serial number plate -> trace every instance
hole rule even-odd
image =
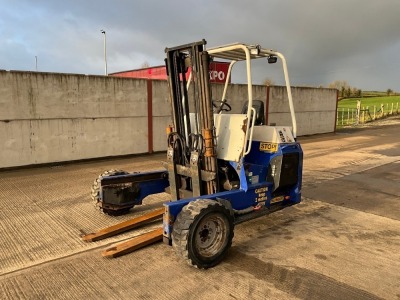
[[[277,152],[278,150],[278,145],[277,143],[261,142],[260,145],[259,149],[260,151],[269,152]]]

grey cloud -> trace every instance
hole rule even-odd
[[[396,0],[369,1],[361,0],[314,0],[298,1],[294,0],[214,1],[92,1],[52,1],[46,0],[12,2],[0,0],[3,9],[0,13],[1,50],[0,69],[29,69],[33,64],[34,55],[38,55],[41,69],[47,71],[98,74],[103,74],[103,56],[101,28],[107,31],[109,72],[138,68],[146,61],[153,65],[163,64],[164,48],[205,38],[210,46],[241,41],[248,43],[258,43],[265,47],[273,48],[284,53],[288,60],[293,85],[325,85],[336,79],[346,80],[351,84],[363,89],[383,89],[390,88],[400,91],[399,75],[400,63],[397,53],[400,53],[400,2]],[[259,81],[278,74],[278,69],[272,66],[268,71],[256,65]],[[275,83],[282,83],[279,76]]]

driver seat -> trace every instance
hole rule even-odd
[[[253,100],[252,103],[253,108],[256,110],[256,117],[255,124],[253,125],[257,126],[264,125],[265,123],[265,119],[264,102],[260,100]],[[242,109],[241,113],[243,114],[247,114],[248,106],[248,102],[246,101],[243,106]],[[252,120],[249,121],[252,122]]]

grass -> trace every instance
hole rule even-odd
[[[378,97],[387,96],[387,92],[379,91],[363,91],[362,94],[363,97]]]
[[[338,106],[338,108],[356,108],[357,106],[357,100],[361,100],[361,107],[365,107],[364,108],[368,107],[372,110],[375,105],[377,110],[380,109],[381,104],[384,104],[386,110],[386,105],[389,105],[389,110],[391,107],[392,102],[396,108],[396,103],[400,103],[400,96],[380,96],[378,97],[356,98],[345,98],[339,101]]]
[[[399,106],[400,100],[400,96],[396,95],[397,96],[381,96],[361,98],[345,98],[339,101],[338,106],[337,123],[338,129],[344,126],[353,125],[356,121],[356,116],[357,100],[361,100],[361,110],[359,122],[364,123],[372,120],[376,118],[380,118],[390,113],[393,105],[393,113],[398,113]],[[384,104],[383,110],[381,110],[381,105]]]

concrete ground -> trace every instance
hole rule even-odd
[[[105,247],[154,228],[156,224],[109,239],[93,243],[83,243],[79,237],[80,229],[89,232],[140,215],[159,206],[169,197],[165,194],[148,199],[143,206],[135,207],[129,215],[118,217],[104,215],[95,210],[89,196],[91,183],[104,170],[118,168],[133,171],[161,169],[159,162],[165,158],[164,154],[98,161],[0,172],[0,299],[312,299],[400,299],[400,118],[394,118],[390,125],[353,130],[349,129],[333,134],[301,138],[305,156],[304,166],[303,203],[278,212],[237,226],[232,247],[224,261],[213,269],[199,270],[189,266],[176,256],[172,248],[160,243],[116,259],[104,259],[100,254]]]

